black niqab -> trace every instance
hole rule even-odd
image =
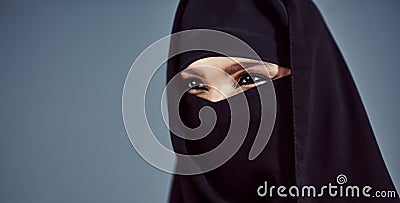
[[[327,193],[322,197],[277,198],[261,197],[257,196],[257,188],[266,180],[272,185],[298,186],[313,185],[318,188],[329,183],[336,183],[336,177],[340,174],[346,174],[348,185],[371,186],[374,190],[395,190],[381,155],[362,103],[347,66],[332,36],[314,4],[308,0],[254,0],[250,1],[236,0],[225,1],[193,0],[182,0],[179,4],[174,23],[173,33],[185,30],[202,28],[220,30],[234,35],[246,42],[257,52],[264,61],[272,62],[291,69],[293,74],[274,81],[277,104],[276,122],[271,138],[263,152],[253,161],[248,160],[248,153],[254,138],[252,130],[258,128],[259,114],[263,113],[258,106],[257,90],[253,89],[243,92],[248,100],[251,116],[250,130],[242,147],[228,162],[216,169],[200,175],[174,175],[170,196],[170,202],[309,202],[400,202],[397,198],[369,198],[329,197]],[[210,102],[192,95],[185,94],[180,102],[181,117],[187,126],[195,128],[198,123],[198,110],[205,106],[209,106],[215,110],[218,117],[217,125],[207,137],[196,141],[189,141],[170,134],[175,152],[186,154],[197,154],[210,150],[222,140],[227,124],[219,115],[226,115],[227,109],[226,100],[218,102]],[[196,52],[182,54],[168,62],[167,76],[169,80],[190,63],[200,58],[213,55]]]

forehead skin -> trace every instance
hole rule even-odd
[[[196,61],[191,64],[187,67],[187,69],[204,66],[209,66],[223,70],[227,72],[227,68],[235,64],[239,64],[243,66],[243,68],[246,68],[246,66],[264,65],[267,69],[267,70],[272,79],[274,77],[273,76],[278,74],[278,65],[271,63],[256,60],[252,59],[237,57],[208,57]]]

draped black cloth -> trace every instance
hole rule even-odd
[[[174,175],[169,201],[174,203],[219,202],[399,202],[398,195],[394,198],[362,197],[363,186],[371,186],[371,197],[379,190],[395,191],[394,187],[380,152],[364,108],[348,68],[334,40],[314,3],[308,0],[181,0],[177,10],[172,33],[197,28],[220,30],[235,35],[250,45],[265,61],[272,62],[291,69],[291,75],[273,81],[277,104],[276,122],[271,138],[263,152],[253,161],[248,160],[248,153],[254,138],[255,132],[259,125],[259,115],[265,113],[258,107],[257,89],[251,89],[242,93],[249,101],[251,121],[247,137],[239,151],[227,162],[217,169],[198,175]],[[195,141],[189,141],[170,134],[175,152],[187,154],[197,154],[205,152],[213,148],[222,140],[229,124],[226,112],[229,112],[225,100],[218,102],[210,102],[192,95],[185,94],[180,102],[181,117],[187,126],[195,128],[198,124],[198,110],[205,106],[215,109],[218,119],[215,129],[205,138]],[[330,197],[327,191],[320,197],[261,197],[257,195],[257,188],[267,180],[268,184],[300,187],[312,185],[319,188],[330,183],[340,186],[336,179],[341,173],[347,177],[347,182],[341,186],[360,186],[360,197]],[[199,59],[199,53],[195,52],[178,56],[168,62],[167,81],[184,69],[182,65]]]

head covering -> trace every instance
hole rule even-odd
[[[200,175],[174,175],[169,202],[297,202],[400,202],[398,198],[359,198],[339,197],[331,198],[327,193],[322,197],[277,198],[261,197],[257,196],[257,188],[266,180],[273,185],[294,186],[300,187],[310,185],[321,187],[330,183],[335,184],[339,175],[346,175],[348,184],[362,187],[367,185],[372,187],[372,192],[378,190],[395,191],[394,187],[384,163],[360,98],[346,64],[335,42],[315,5],[310,0],[250,0],[246,1],[240,0],[181,0],[176,13],[173,29],[173,33],[185,30],[202,28],[220,30],[234,35],[246,42],[259,54],[262,60],[278,64],[292,69],[292,75],[274,81],[277,104],[276,122],[271,138],[263,152],[255,160],[249,161],[247,156],[259,124],[259,115],[267,113],[259,107],[257,88],[242,92],[249,101],[250,115],[250,124],[246,139],[239,151],[228,162],[216,169]],[[197,154],[210,150],[223,140],[230,119],[225,117],[228,110],[226,100],[214,103],[185,93],[180,102],[180,114],[183,121],[188,127],[195,127],[199,124],[198,111],[204,106],[209,106],[215,110],[218,119],[215,127],[207,137],[196,141],[185,140],[170,133],[175,152],[186,154]],[[182,54],[168,61],[167,77],[168,81],[191,62],[215,54],[201,51]],[[169,95],[169,103],[176,100]]]
[[[287,25],[288,21],[285,9],[283,5],[280,1],[271,2],[257,1],[244,2],[240,0],[224,1],[211,1],[207,0],[203,1],[196,0],[191,2],[181,1],[177,11],[176,18],[173,29],[173,33],[180,31],[195,29],[211,29],[231,34],[248,44],[260,57],[264,61],[278,64],[285,67],[290,68],[289,59],[289,46]],[[210,56],[221,56],[221,54],[204,51],[185,52],[180,59],[178,68],[181,70],[185,68],[191,63],[198,59]],[[233,51],[229,56],[247,57],[238,52]],[[275,9],[267,11],[266,8],[273,6]]]

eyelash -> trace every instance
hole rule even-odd
[[[252,73],[245,73],[241,75],[240,75],[238,79],[238,81],[235,85],[235,88],[239,88],[241,86],[248,86],[255,85],[261,82],[267,81],[268,77],[264,75],[260,74]],[[245,79],[247,79],[244,77],[248,77],[249,76],[251,80],[251,84],[246,84],[242,85],[240,84],[240,80]]]
[[[257,84],[268,80],[268,77],[264,75],[260,74],[252,73],[246,73],[239,75],[237,81],[234,86],[234,88],[238,88],[241,86],[246,86],[257,85]],[[207,91],[211,88],[200,79],[195,77],[185,80],[188,81],[188,85],[190,89],[187,91]],[[249,84],[245,84],[241,85],[241,80],[245,79],[245,77],[249,77],[249,75],[251,79],[251,83]]]
[[[188,87],[191,88],[187,91],[194,90],[199,90],[197,91],[204,90],[208,90],[209,88],[209,86],[204,83],[201,79],[195,78],[191,78],[187,79],[188,83]],[[198,82],[199,82],[199,84],[195,84]]]

